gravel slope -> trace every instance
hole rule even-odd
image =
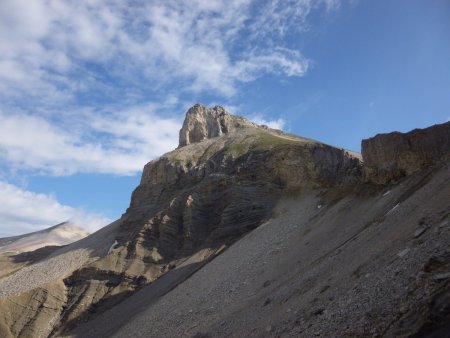
[[[95,233],[76,242],[63,247],[57,250],[46,259],[42,261],[23,268],[10,276],[0,279],[0,298],[16,295],[36,288],[53,281],[62,279],[80,267],[105,255],[113,242],[117,229],[120,224],[120,220],[117,220]]]
[[[162,283],[149,285],[119,305],[68,335],[72,337],[108,337],[115,331],[114,337],[241,337],[382,336],[405,336],[419,331],[427,319],[426,312],[438,291],[440,299],[450,299],[449,273],[450,221],[450,170],[447,164],[437,172],[425,172],[412,176],[394,187],[372,194],[361,192],[336,200],[333,191],[303,191],[298,198],[284,200],[277,208],[276,217],[250,233],[178,286],[165,292],[155,293]],[[419,307],[426,313],[407,323],[409,319]],[[435,259],[441,263],[429,269],[423,268]],[[133,310],[133,304],[142,304]]]

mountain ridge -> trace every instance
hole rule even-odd
[[[29,251],[33,251],[42,247],[50,245],[55,246],[60,246],[69,244],[87,236],[89,233],[82,228],[75,224],[70,222],[63,222],[51,227],[41,230],[16,236],[0,238],[0,253],[8,252],[15,253],[19,253]]]

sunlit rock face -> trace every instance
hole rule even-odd
[[[230,115],[226,112],[224,108],[220,106],[216,106],[212,108],[208,108],[200,104],[196,104],[187,111],[185,120],[182,128],[180,132],[179,148],[190,144],[200,142],[206,139],[216,137],[224,134],[230,132]]]

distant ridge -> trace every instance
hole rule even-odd
[[[69,244],[87,236],[89,233],[80,227],[69,222],[64,222],[42,230],[22,235],[4,238],[0,238],[0,253],[4,253],[9,252],[13,254],[31,251],[47,246],[60,246]]]

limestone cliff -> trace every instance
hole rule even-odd
[[[362,153],[364,164],[364,170],[366,179],[373,182],[383,184],[387,183],[394,179],[404,177],[444,159],[450,153],[450,122],[423,129],[416,129],[407,133],[394,132],[387,134],[380,134],[368,139],[362,141]]]
[[[138,259],[144,263],[138,273],[151,280],[156,277],[154,272],[146,274],[146,269],[153,264],[173,266],[180,260],[206,248],[215,249],[232,242],[243,234],[256,227],[271,216],[273,207],[283,191],[316,187],[324,187],[355,184],[359,179],[361,167],[359,159],[342,150],[313,141],[258,126],[242,118],[230,115],[221,106],[210,109],[197,105],[187,111],[185,122],[180,132],[180,146],[186,141],[184,135],[195,135],[196,126],[204,127],[200,137],[191,138],[188,144],[148,163],[144,168],[140,184],[132,194],[130,206],[124,215],[120,233],[117,237],[119,247],[113,251],[114,255],[130,257],[134,267]],[[210,117],[219,117],[213,124]]]
[[[231,130],[232,126],[230,122],[231,117],[222,106],[216,106],[209,109],[200,104],[196,104],[187,111],[185,120],[179,134],[180,133],[179,148],[192,143],[197,143],[203,140],[225,134]]]

